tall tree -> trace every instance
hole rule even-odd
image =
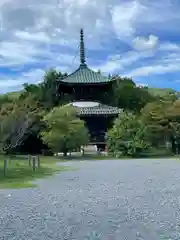
[[[59,72],[54,69],[50,69],[50,70],[46,72],[44,76],[44,80],[39,84],[24,84],[24,90],[19,98],[24,99],[30,95],[39,103],[39,107],[40,107],[46,110],[50,110],[51,109],[59,103],[58,88],[58,80],[63,79],[68,74]]]
[[[153,100],[153,98],[146,89],[141,88],[136,86],[132,79],[126,78],[121,78],[116,76],[115,78],[114,76],[113,91],[113,98],[115,105],[116,105],[126,110],[130,110],[135,112],[139,112],[141,108],[142,108],[149,102]]]
[[[1,106],[0,115],[0,148],[1,152],[9,153],[10,152],[14,149],[20,146],[25,139],[32,130],[32,129],[37,123],[37,119],[39,118],[39,114],[35,111],[33,110],[34,106],[30,104],[30,102],[25,101],[22,103],[15,103],[7,104],[2,107]]]
[[[124,112],[119,115],[119,116],[115,121],[113,128],[108,131],[107,136],[107,143],[109,152],[113,153],[114,155],[133,156],[137,156],[151,145],[150,144],[147,140],[146,137],[146,127],[143,123],[139,117],[131,113]]]
[[[147,125],[148,129],[148,137],[154,146],[158,146],[160,143],[160,145],[165,144],[166,140],[167,140],[168,128],[168,121],[165,117],[165,115],[167,108],[166,104],[162,102],[151,102],[153,103],[149,103],[142,109],[141,113],[142,113],[141,117],[144,123]]]
[[[46,129],[40,133],[43,140],[50,148],[53,152],[63,152],[66,156],[68,151],[72,151],[72,150],[80,148],[82,145],[86,145],[88,142],[88,132],[85,126],[84,122],[77,117],[77,113],[72,107],[65,105],[67,106],[60,107],[56,107],[44,117],[44,121],[46,125]]]
[[[59,73],[56,70],[52,69],[47,72],[46,73],[44,77],[44,81],[40,84],[41,92],[41,97],[42,97],[41,101],[43,101],[45,108],[50,109],[55,106],[56,106],[58,102],[57,83],[59,77]]]
[[[162,145],[167,146],[167,142],[171,142],[173,152],[175,152],[178,143],[175,143],[178,141],[180,146],[180,101],[178,100],[174,102],[168,101],[161,101],[147,104],[142,110],[142,116],[141,116],[143,121],[148,127],[148,137],[154,146]]]

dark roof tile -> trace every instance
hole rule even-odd
[[[118,115],[122,110],[123,109],[119,109],[119,108],[106,105],[100,104],[100,102],[98,106],[89,107],[91,106],[85,107],[81,107],[73,106],[73,103],[71,103],[71,107],[72,105],[76,110],[77,108],[78,114],[78,115],[82,116],[95,115]]]
[[[95,72],[92,70],[88,68],[86,64],[81,64],[79,68],[74,72],[62,80],[60,80],[60,81],[68,83],[86,83],[84,84],[93,83],[104,83],[112,81],[110,78],[103,76],[99,73]]]

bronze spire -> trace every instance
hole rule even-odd
[[[86,63],[85,58],[85,52],[84,39],[84,35],[82,27],[80,30],[80,65],[86,65],[86,64],[85,61]]]

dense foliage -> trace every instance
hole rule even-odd
[[[45,130],[44,130],[40,133],[44,142],[48,145],[52,152],[63,152],[65,156],[69,152],[70,152],[74,150],[79,150],[81,146],[88,144],[88,132],[83,121],[76,117],[77,114],[75,110],[71,107],[66,105],[61,107],[56,107],[44,117],[43,121],[45,122],[46,126]]]
[[[148,148],[150,145],[150,143],[146,137],[147,131],[147,127],[139,117],[131,113],[125,112],[119,115],[119,116],[115,121],[112,129],[110,129],[106,136],[107,138],[107,144],[109,152],[116,156],[138,156],[142,153],[141,152]]]
[[[84,126],[84,122],[80,120],[72,109],[63,106],[73,99],[73,93],[63,94],[59,95],[58,79],[62,79],[68,74],[59,72],[51,68],[45,75],[43,81],[38,84],[24,84],[24,89],[16,93],[10,93],[0,96],[0,151],[8,153],[14,151],[23,151],[29,153],[35,151],[41,152],[45,149],[50,149],[53,151],[62,151],[66,154],[67,150],[77,148],[86,143],[88,139],[87,135],[87,131]],[[124,109],[124,113],[115,120],[114,125],[107,134],[107,142],[109,151],[118,154],[137,156],[145,150],[151,147],[157,148],[161,147],[169,149],[176,154],[180,148],[180,100],[178,100],[179,95],[174,90],[161,90],[145,87],[138,87],[131,79],[118,76],[108,76],[114,79],[110,85],[107,93],[98,93],[103,103],[107,102],[111,105]]]

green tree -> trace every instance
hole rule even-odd
[[[114,104],[121,108],[135,112],[139,112],[147,103],[152,101],[153,100],[153,96],[149,93],[147,89],[138,87],[135,84],[132,80],[133,79],[125,78],[121,78],[116,76],[115,78],[114,76],[113,88],[113,92],[112,97],[113,95],[113,100]]]
[[[177,100],[167,106],[165,114],[165,118],[168,125],[167,124],[168,132],[168,141],[170,141],[172,145],[172,151],[175,153],[180,153],[180,100]]]
[[[106,137],[107,141],[108,150],[115,155],[132,156],[137,156],[139,155],[146,149],[150,146],[150,144],[146,139],[146,127],[143,123],[139,117],[131,113],[130,113],[125,112],[120,114],[118,118],[115,120],[113,128],[109,130]]]
[[[56,107],[44,117],[44,121],[46,125],[46,129],[45,130],[41,132],[41,136],[45,144],[47,144],[52,151],[55,152],[63,152],[66,156],[68,151],[71,151],[79,148],[83,145],[86,145],[88,142],[88,132],[85,126],[84,121],[80,120],[77,116],[77,112],[70,106],[66,105],[67,106],[60,107]]]
[[[42,82],[38,84],[29,84],[25,83],[24,86],[24,90],[21,94],[20,99],[22,100],[28,97],[29,96],[33,96],[34,99],[38,102],[39,106],[40,107],[46,110],[50,110],[51,109],[55,106],[58,105],[60,98],[58,95],[58,80],[63,79],[63,78],[68,75],[65,72],[64,74],[55,70],[56,69],[51,69],[45,73],[44,78]]]
[[[163,103],[165,102],[156,102],[148,103],[141,111],[141,118],[144,123],[147,127],[147,137],[151,142],[153,146],[155,146],[164,145],[167,139],[168,135],[168,119],[165,117],[167,109],[167,104]]]
[[[170,142],[172,145],[172,151],[176,153],[177,142],[179,142],[179,146],[180,144],[180,100],[177,100],[173,102],[171,101],[166,101],[162,101],[149,103],[142,109],[141,113],[142,113],[141,117],[143,122],[147,125],[147,137],[152,143],[152,145],[157,146],[155,147],[161,146],[168,147],[167,143]],[[180,146],[178,147],[180,150]]]
[[[58,91],[58,80],[62,79],[68,74],[63,74],[59,72],[58,73],[55,69],[51,69],[45,74],[44,79],[44,81],[40,84],[41,92],[41,100],[44,104],[44,107],[49,110],[50,109],[58,104],[59,100]]]
[[[28,135],[36,125],[38,120],[39,120],[40,116],[34,109],[34,107],[30,102],[26,101],[22,102],[24,103],[8,103],[3,105],[0,110],[0,151],[2,152],[9,153],[13,150],[21,145],[23,141],[27,138]]]
[[[56,71],[51,68],[45,75],[42,83],[38,84],[29,84],[25,83],[22,91],[15,95],[15,93],[11,94],[11,93],[5,95],[0,98],[0,115],[4,113],[4,119],[7,119],[6,123],[10,123],[10,119],[11,111],[17,112],[17,109],[21,110],[21,114],[27,114],[27,116],[34,114],[33,118],[33,122],[32,126],[28,127],[28,130],[25,135],[18,144],[12,144],[15,146],[13,151],[23,151],[28,152],[37,151],[41,151],[36,148],[32,148],[30,145],[34,145],[33,141],[35,141],[39,147],[40,148],[46,149],[47,146],[44,146],[40,138],[39,133],[42,129],[44,123],[40,120],[43,115],[49,110],[53,108],[59,102],[58,91],[58,80],[63,78],[67,75]],[[11,122],[13,121],[11,118]],[[18,112],[17,115],[18,117]],[[11,127],[6,127],[9,128]]]

